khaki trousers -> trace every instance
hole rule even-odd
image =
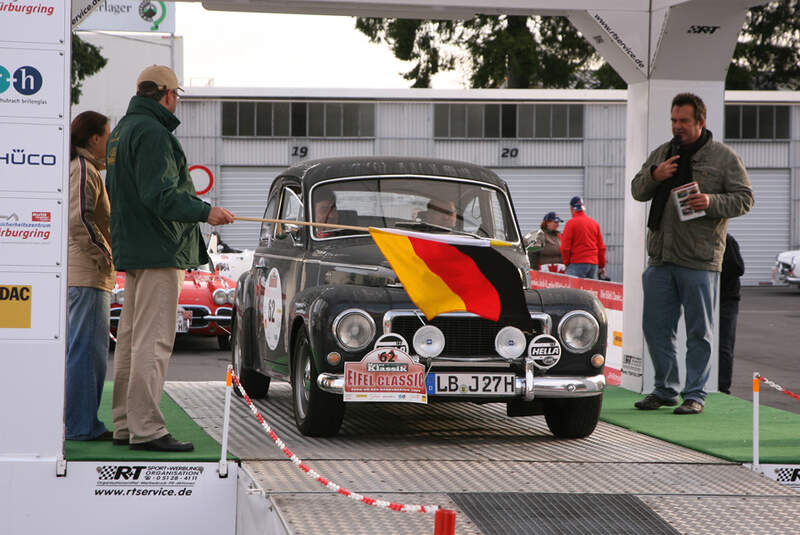
[[[159,406],[175,337],[178,300],[185,274],[185,270],[173,268],[130,270],[126,272],[125,299],[117,334],[117,342],[114,359],[114,383],[112,409],[115,439],[129,439],[130,443],[147,442],[164,436],[168,433],[163,415]]]

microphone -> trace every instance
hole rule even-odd
[[[675,135],[670,142],[670,146],[671,154],[674,155],[678,153],[681,143],[681,139],[679,135]]]

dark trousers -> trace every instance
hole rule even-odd
[[[732,375],[734,351],[739,304],[739,300],[720,299],[719,326],[719,366],[718,385],[719,391],[729,394],[732,381]]]

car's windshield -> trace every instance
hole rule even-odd
[[[316,222],[365,227],[397,228],[416,231],[463,234],[515,242],[518,238],[510,207],[504,193],[499,189],[480,183],[449,179],[409,177],[370,177],[357,179],[344,179],[326,182],[314,187],[311,192],[311,220]],[[357,234],[363,231],[314,227],[314,238],[321,239],[333,238]]]

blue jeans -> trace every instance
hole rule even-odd
[[[707,394],[704,389],[710,373],[710,357],[713,338],[713,310],[717,290],[718,272],[686,268],[671,264],[659,266],[649,266],[642,275],[644,295],[643,301],[643,330],[655,372],[655,395],[663,400],[674,400],[679,392],[684,400],[693,400],[703,404]],[[686,345],[686,383],[684,389],[680,391],[676,351],[676,339],[677,327],[682,307],[685,318],[687,340]]]
[[[572,263],[567,266],[565,272],[568,275],[590,279],[597,279],[598,269],[598,264],[582,263]]]
[[[106,373],[109,344],[109,326],[110,292],[95,288],[70,286],[68,290],[69,309],[68,316],[68,344],[66,374],[66,408],[65,412],[66,438],[72,440],[91,440],[106,432],[106,426],[96,417],[101,398]]]

